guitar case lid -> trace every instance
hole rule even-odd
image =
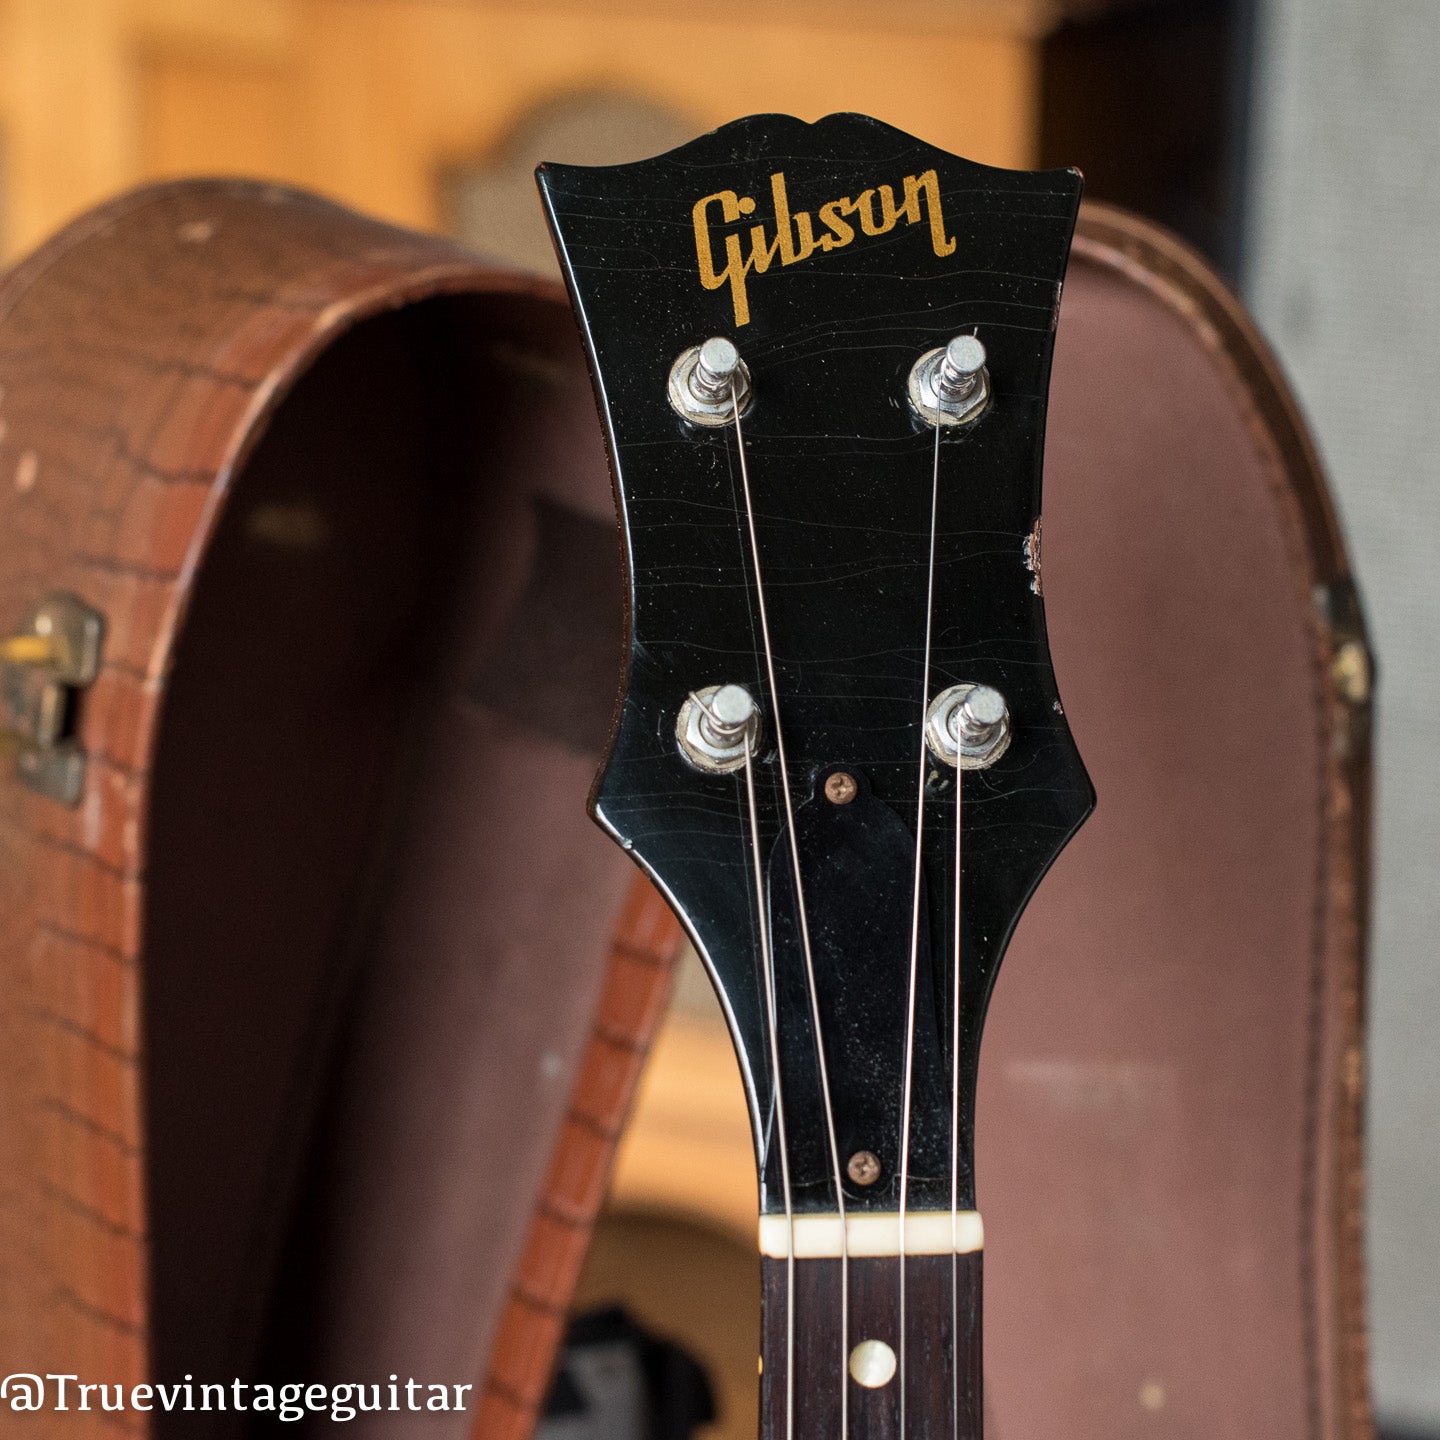
[[[7,663],[3,723],[19,737],[0,781],[0,1344],[13,1370],[117,1382],[269,1376],[474,1383],[466,1411],[425,1417],[427,1435],[521,1437],[533,1425],[646,1046],[662,1016],[680,932],[657,897],[585,816],[583,800],[610,730],[621,649],[620,560],[603,450],[574,326],[559,288],[273,185],[194,180],[135,191],[77,220],[0,282],[0,628],[34,642],[47,614],[98,645],[98,664]],[[987,1373],[994,1434],[1146,1435],[1361,1440],[1370,1434],[1361,1273],[1361,1109],[1369,672],[1359,609],[1313,450],[1277,369],[1237,304],[1184,246],[1129,216],[1092,206],[1083,213],[1061,311],[1047,447],[1043,582],[1057,675],[1101,805],[1031,903],[1001,977],[985,1042],[978,1147],[988,1246]],[[235,1412],[125,1416],[157,1437],[248,1434]],[[361,1434],[409,1434],[384,1414],[356,1422]]]

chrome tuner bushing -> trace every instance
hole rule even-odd
[[[669,403],[682,418],[699,425],[717,427],[733,423],[737,406],[742,414],[747,410],[752,394],[749,371],[732,341],[724,337],[711,337],[702,344],[683,351],[671,367],[668,383]]]
[[[676,736],[681,752],[697,768],[712,773],[730,773],[741,769],[757,752],[760,734],[758,709],[749,691],[739,684],[710,685],[692,692],[681,706],[676,723]]]
[[[947,688],[933,699],[927,712],[925,732],[928,746],[933,756],[943,764],[962,769],[983,769],[995,763],[1007,750],[1012,737],[1008,707],[1002,693],[989,686],[965,683]]]
[[[920,357],[911,368],[907,385],[908,398],[913,409],[931,425],[957,426],[971,423],[979,417],[989,403],[991,392],[985,346],[975,335],[960,335],[951,339],[946,346],[929,351]]]

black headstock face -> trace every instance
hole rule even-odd
[[[609,168],[542,166],[539,181],[587,344],[613,463],[628,566],[629,667],[612,750],[593,795],[594,815],[655,879],[690,930],[730,1018],[754,1112],[765,1211],[780,1207],[762,925],[771,939],[789,1165],[796,1210],[834,1210],[834,1169],[818,1072],[813,1016],[819,1014],[839,1156],[877,1156],[878,1180],[843,1180],[849,1210],[896,1208],[908,1031],[913,1034],[909,1205],[950,1207],[955,938],[959,934],[960,1203],[972,1204],[972,1102],[983,1014],[1002,954],[1029,895],[1095,801],[1066,724],[1047,650],[1039,562],[1040,472],[1053,331],[1081,182],[1075,172],[1013,173],[960,160],[866,117],[836,114],[812,125],[782,115],[744,119],[652,161]],[[925,752],[918,927],[914,902],[923,727],[928,700],[960,683],[993,687],[1008,705],[1010,744],[989,767],[959,771]],[[758,702],[761,732],[751,769],[765,903],[758,901],[746,773],[698,769],[677,742],[677,718],[692,691],[740,684]],[[713,335],[735,342],[753,390],[743,412],[744,478],[734,422],[706,427],[676,413],[667,386],[675,358]],[[910,404],[906,382],[918,357],[970,333],[984,343],[990,396],[977,420],[949,427],[937,429]],[[744,486],[747,477],[773,656],[774,692],[768,676]],[[809,989],[792,862],[798,852],[814,986]],[[932,496],[936,503],[930,667],[925,674]],[[957,789],[961,788],[959,917],[956,922]],[[913,1033],[908,1022],[913,946],[916,978]]]

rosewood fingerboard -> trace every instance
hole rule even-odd
[[[850,1387],[848,1433],[863,1440],[945,1440],[980,1435],[983,1410],[981,1361],[982,1257],[979,1251],[954,1257],[944,1256],[910,1256],[906,1262],[907,1301],[905,1315],[907,1382],[905,1428],[901,1430],[900,1391],[896,1384]],[[833,1258],[796,1261],[795,1324],[805,1343],[796,1347],[795,1394],[805,1397],[806,1423],[817,1434],[840,1432],[839,1391],[832,1381],[834,1356],[840,1347],[841,1262]],[[898,1337],[901,1321],[895,1259],[868,1257],[849,1261],[850,1340],[853,1344],[871,1336]],[[763,1260],[762,1330],[764,1353],[773,1359],[763,1372],[761,1394],[767,1434],[785,1435],[786,1392],[784,1367],[787,1288],[786,1262],[770,1258]],[[956,1377],[953,1356],[961,1356],[961,1372]]]

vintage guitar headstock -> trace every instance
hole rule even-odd
[[[1095,802],[1067,725],[1049,660],[1041,592],[1039,499],[1046,397],[1059,295],[1082,182],[1076,172],[1016,173],[960,160],[864,116],[841,114],[810,124],[777,114],[741,120],[652,161],[602,168],[544,165],[539,183],[585,339],[612,461],[628,566],[629,664],[611,752],[591,798],[595,817],[655,879],[690,931],[730,1019],[752,1108],[764,1214],[789,1229],[767,1254],[848,1253],[866,1242],[856,1217],[945,1215],[947,1252],[959,1247],[953,1215],[973,1208],[972,1115],[981,1026],[1001,955],[1031,892]],[[838,1251],[791,1223],[839,1213],[850,1218]]]

